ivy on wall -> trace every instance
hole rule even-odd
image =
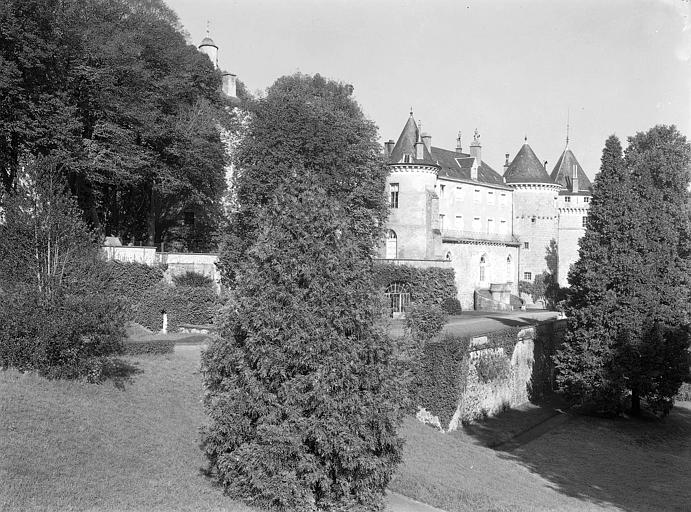
[[[515,346],[520,340],[518,334],[526,327],[515,327],[487,334],[487,343],[471,346],[471,340],[476,336],[462,337],[450,337],[425,344],[418,371],[412,384],[411,395],[415,404],[424,408],[433,415],[438,417],[442,425],[448,425],[457,409],[468,384],[468,376],[471,364],[471,352],[480,351],[484,354],[499,354],[503,352],[504,362],[495,361],[497,356],[479,357],[482,375],[492,382],[497,382],[506,379],[505,365],[509,365]],[[531,401],[541,398],[544,394],[552,391],[554,368],[552,362],[552,356],[563,339],[562,322],[553,322],[535,325],[533,368],[528,391],[528,395]],[[493,369],[483,367],[490,366],[490,358]]]
[[[419,268],[411,266],[377,262],[374,266],[375,283],[384,291],[390,284],[396,282],[408,284],[411,295],[411,300],[419,304],[432,305],[443,305],[445,299],[453,299],[457,297],[457,291],[454,270],[447,268]]]

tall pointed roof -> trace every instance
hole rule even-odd
[[[577,170],[578,182],[578,193],[592,193],[593,188],[591,183],[572,151],[567,146],[562,154],[559,158],[551,174],[552,179],[566,189],[565,192],[573,193],[573,184],[572,180],[574,165]]]
[[[504,173],[505,183],[541,183],[554,184],[554,182],[550,177],[543,165],[535,154],[531,147],[525,142]]]
[[[406,123],[393,149],[389,158],[389,163],[395,164],[403,162],[405,154],[410,156],[410,163],[420,163],[433,165],[437,165],[426,146],[423,143],[423,159],[416,159],[415,143],[421,142],[420,133],[411,111],[411,114]]]
[[[211,46],[217,48],[219,48],[217,46],[211,38],[207,36],[201,42],[199,46],[199,47],[206,46]]]

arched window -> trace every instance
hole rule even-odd
[[[445,258],[447,261],[451,261],[452,257],[452,255],[451,251],[448,251],[445,256]]]
[[[390,309],[390,313],[393,318],[401,318],[404,316],[405,310],[411,300],[409,288],[407,284],[399,282],[395,282],[390,284],[385,291],[385,295],[387,298]]]
[[[481,257],[480,262],[480,282],[485,282],[487,277],[486,272],[487,260],[487,256],[486,254]]]
[[[394,230],[388,230],[386,237],[386,256],[385,254],[386,259],[397,259],[397,236]]]
[[[513,268],[511,255],[508,255],[506,261],[506,278],[507,282],[513,282]]]

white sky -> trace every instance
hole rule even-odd
[[[598,170],[605,139],[614,132],[622,139],[660,123],[675,124],[688,137],[691,131],[691,3],[687,0],[550,0],[494,1],[426,0],[165,0],[175,10],[194,44],[199,44],[210,21],[210,35],[219,47],[219,65],[236,74],[252,92],[266,89],[277,77],[299,71],[353,83],[356,97],[366,115],[379,126],[381,141],[398,138],[412,107],[435,146],[452,149],[460,129],[465,152],[477,127],[483,146],[483,159],[500,173],[507,151],[513,158],[526,136],[541,161],[547,160],[550,173],[564,147],[567,115],[570,111],[570,146],[591,178]]]

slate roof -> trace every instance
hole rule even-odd
[[[199,46],[199,47],[206,46],[212,46],[218,48],[217,45],[215,45],[214,41],[209,37],[205,37],[201,42]]]
[[[389,158],[389,163],[393,164],[402,162],[406,154],[411,156],[410,163],[426,164],[431,165],[436,165],[435,161],[432,157],[428,149],[423,144],[423,159],[415,159],[415,144],[419,139],[419,131],[412,114],[408,119],[395,145]]]
[[[575,165],[577,169],[578,183],[578,187],[579,193],[592,193],[593,189],[592,184],[571,150],[567,147],[558,160],[551,174],[551,179],[566,189],[563,193],[573,192],[573,185],[572,180],[573,166]]]
[[[554,182],[530,146],[525,142],[504,173],[505,183],[541,183],[554,184]]]
[[[439,178],[445,178],[471,180],[471,169],[474,161],[474,157],[464,153],[432,147],[431,155],[434,160],[438,162],[441,168],[438,174]],[[502,177],[487,164],[483,161],[478,168],[477,182],[499,185],[504,185]]]

